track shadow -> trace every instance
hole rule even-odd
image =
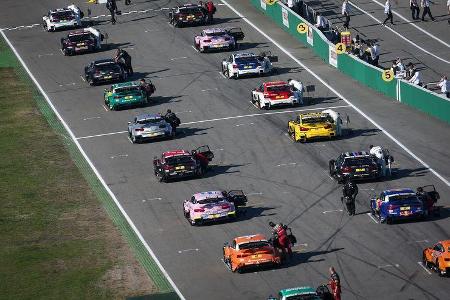
[[[207,178],[222,174],[229,174],[238,173],[241,171],[237,170],[230,170],[232,169],[244,166],[247,164],[230,164],[228,165],[210,165],[206,174],[204,174],[203,178]]]
[[[121,19],[116,17],[117,21],[117,23],[118,25],[123,24],[139,21],[144,20],[150,19],[155,17],[159,15],[152,15],[150,16],[142,17],[134,19],[123,21],[119,20]]]
[[[165,103],[169,103],[179,102],[183,100],[173,100],[175,99],[183,97],[183,95],[180,95],[176,96],[153,96],[151,97],[150,106],[152,105]]]
[[[202,135],[207,134],[207,133],[203,131],[208,131],[206,130],[211,129],[214,127],[204,128],[191,128],[187,127],[189,128],[181,128],[177,129],[177,134],[176,139],[180,139],[191,136],[198,135]]]
[[[374,128],[368,129],[359,129],[347,128],[343,128],[343,133],[341,137],[338,138],[341,139],[346,139],[358,137],[362,136],[366,137],[367,136],[374,136],[381,132],[381,130],[379,129]]]
[[[324,261],[324,259],[322,258],[311,260],[311,258],[322,255],[324,255],[338,251],[345,249],[343,248],[333,248],[333,249],[318,251],[313,251],[297,253],[294,256],[291,261],[288,261],[289,265],[295,264],[294,265],[303,263]]]
[[[273,69],[273,73],[277,75],[287,74],[292,73],[296,74],[301,72],[304,69],[300,67],[277,67]],[[268,76],[272,75],[273,74],[268,74]]]
[[[313,105],[323,103],[333,103],[337,102],[334,100],[339,100],[339,97],[334,96],[324,97],[318,97],[304,96],[303,100],[306,106],[307,105]]]
[[[167,69],[162,69],[154,71],[146,72],[137,72],[135,71],[132,76],[128,77],[129,80],[138,80],[143,78],[147,78],[148,74],[149,75],[151,75],[153,74],[162,72],[170,70],[170,69],[165,68]],[[148,78],[152,78],[150,77],[148,77]],[[151,76],[153,77],[155,76]],[[157,86],[156,88],[158,88]]]
[[[393,169],[392,172],[392,178],[399,179],[397,178],[410,177],[422,177],[428,174],[429,174],[429,172],[427,168],[423,167],[418,167],[420,168],[410,169]]]
[[[212,23],[204,25],[207,26],[212,26],[227,23],[235,23],[240,22],[238,21],[242,19],[238,17],[233,17],[229,18],[214,18]]]
[[[237,221],[240,221],[249,220],[253,218],[264,216],[272,216],[277,214],[275,213],[270,213],[266,214],[265,212],[268,211],[273,210],[276,208],[274,207],[270,207],[258,206],[248,205],[250,206],[240,207],[239,206],[238,213],[239,211]]]
[[[124,48],[129,47],[134,45],[128,42],[124,43],[106,43],[102,45],[101,49],[100,49],[94,52],[97,53],[99,53],[108,51],[120,48]]]
[[[270,46],[266,43],[258,43],[246,42],[242,42],[237,44],[237,50],[240,51],[256,48],[258,49],[262,48],[266,48]]]

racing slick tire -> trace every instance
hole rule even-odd
[[[392,218],[386,217],[386,222],[385,220],[386,224],[391,225],[393,222]]]
[[[95,82],[93,78],[90,78],[87,80],[89,85],[91,86],[95,86]]]
[[[441,269],[439,265],[439,261],[436,261],[436,271],[437,271],[439,276],[442,277],[444,277],[446,274],[445,268],[444,270]]]
[[[426,258],[426,256],[424,252],[423,251],[422,258],[422,262],[424,267],[426,268],[430,268],[430,265]]]
[[[188,218],[188,220],[191,226],[196,226],[197,224],[197,223],[194,219]]]
[[[133,144],[138,144],[140,143],[140,139],[137,139],[135,135],[131,135],[130,133],[130,137]]]

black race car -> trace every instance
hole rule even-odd
[[[101,41],[103,41],[104,36],[97,30],[91,27],[71,32],[66,36],[68,37],[61,38],[61,50],[64,55],[74,55],[80,53],[89,52],[93,52],[101,48]]]
[[[348,152],[340,154],[336,160],[329,160],[329,168],[330,176],[336,178],[339,183],[343,183],[344,177],[348,177],[353,180],[358,179],[376,179],[381,176],[380,167],[377,162],[376,157],[372,155],[367,152],[361,151],[363,152]]]
[[[85,67],[85,72],[84,76],[86,81],[91,85],[100,84],[98,83],[121,82],[126,80],[127,75],[120,64],[111,59],[102,59],[104,60],[99,60],[91,62],[88,66]]]
[[[160,182],[166,182],[171,179],[188,177],[201,176],[206,172],[209,163],[214,157],[214,155],[207,145],[198,148],[190,152],[186,150],[175,150],[163,152],[160,158],[155,157],[153,161],[154,169],[154,174],[156,175]]]
[[[169,13],[170,24],[174,25],[176,27],[180,27],[186,25],[202,25],[206,23],[207,15],[206,9],[200,5],[196,4],[185,4],[177,7],[173,7]]]

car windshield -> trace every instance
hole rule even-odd
[[[226,33],[224,32],[209,32],[205,34],[209,37],[218,37],[226,35]]]
[[[69,41],[74,42],[79,42],[89,40],[91,40],[91,35],[89,33],[86,33],[82,34],[72,35],[68,37]]]
[[[239,249],[243,250],[244,249],[258,249],[263,247],[270,246],[270,244],[266,241],[259,241],[257,242],[251,242],[239,245]]]
[[[393,196],[389,197],[389,202],[393,203],[398,202],[408,201],[410,202],[418,200],[416,199],[418,198],[414,195],[395,195],[397,196]]]
[[[51,13],[52,20],[53,19],[65,20],[74,18],[74,15],[72,11],[64,11],[60,12],[57,12]]]
[[[114,92],[117,94],[135,95],[141,95],[142,92],[141,91],[140,87],[132,86],[134,87],[126,87],[116,88]]]
[[[140,124],[157,124],[162,121],[162,118],[158,118],[154,119],[148,119],[138,120],[137,123]]]
[[[371,158],[367,157],[362,157],[358,158],[346,158],[345,161],[345,165],[348,166],[354,166],[367,165],[371,165],[373,164],[373,160]]]
[[[197,203],[200,204],[208,204],[217,203],[225,200],[223,199],[225,198],[205,198],[207,199],[198,200]]]
[[[193,160],[191,156],[185,155],[181,155],[183,156],[175,156],[167,158],[165,160],[168,165],[184,164],[188,164],[193,162]]]
[[[267,89],[268,92],[276,92],[274,93],[281,92],[289,92],[290,90],[290,86],[288,85],[277,85],[275,86],[268,86]]]
[[[196,8],[184,8],[180,9],[180,13],[183,14],[195,14],[201,12],[199,8],[195,7]]]
[[[120,72],[120,69],[118,65],[114,63],[104,63],[106,64],[95,65],[96,72],[97,71],[101,71],[105,72],[109,71],[116,72]]]
[[[258,62],[257,58],[252,56],[253,57],[243,57],[235,58],[235,62],[238,64],[245,64],[254,63],[258,63]]]
[[[307,124],[324,123],[328,121],[328,118],[326,117],[312,117],[310,118],[305,118],[301,121],[306,124]]]

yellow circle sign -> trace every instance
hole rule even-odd
[[[308,30],[308,25],[304,23],[300,23],[299,25],[298,23],[297,30],[300,34],[303,34],[307,32]]]
[[[382,73],[382,79],[387,82],[389,82],[393,80],[394,79],[394,75],[393,71],[389,69],[390,70],[384,70]]]
[[[265,0],[266,4],[271,5],[275,4],[278,0]]]
[[[343,54],[346,50],[346,45],[343,43],[337,43],[336,46],[336,53],[339,54]]]

